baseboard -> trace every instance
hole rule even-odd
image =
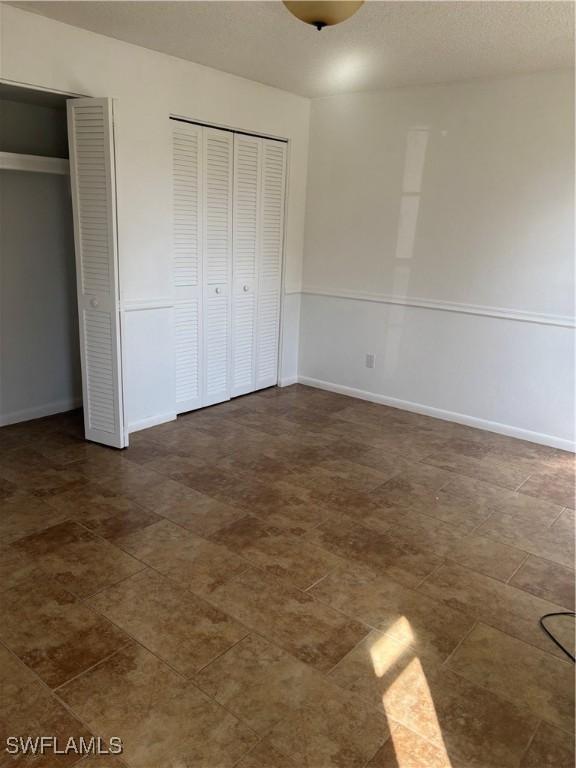
[[[278,384],[279,387],[286,387],[298,383],[299,380],[297,376],[290,376],[279,379]]]
[[[133,422],[128,425],[128,432],[129,434],[175,420],[178,415],[174,412],[163,414],[161,414]]]
[[[0,427],[41,418],[73,410],[82,406],[82,398],[73,398],[53,402],[5,414],[0,415]]]
[[[576,453],[576,444],[569,440],[551,435],[532,431],[459,413],[366,391],[304,376],[298,376],[298,382],[305,385],[404,410],[504,435]]]

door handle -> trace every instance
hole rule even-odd
[[[243,285],[243,292],[245,292],[245,293],[249,291],[249,286],[247,285]]]
[[[221,288],[217,287],[215,288],[215,292],[217,295],[221,294]]]
[[[99,302],[96,298],[92,298],[90,301],[90,303],[91,307],[96,309],[97,308],[99,307]]]

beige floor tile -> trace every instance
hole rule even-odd
[[[122,758],[133,768],[158,768],[162,766],[193,766],[197,768],[231,768],[257,742],[255,734],[190,683],[185,681],[157,658],[141,647],[133,644],[59,690],[59,695],[94,731],[106,738],[117,736],[122,739],[124,747]]]
[[[6,649],[0,645],[0,742],[2,746],[0,766],[25,766],[32,765],[36,768],[57,768],[61,766],[70,766],[78,762],[78,755],[71,751],[66,755],[56,755],[50,746],[43,755],[38,754],[34,759],[30,754],[26,757],[21,753],[17,755],[9,755],[5,750],[14,744],[7,742],[8,737],[24,738],[28,737],[53,736],[57,741],[57,748],[64,750],[70,738],[75,739],[78,744],[81,736],[88,741],[93,734],[75,717],[36,679],[34,675]]]
[[[190,489],[190,493],[185,500],[173,503],[169,503],[156,508],[156,513],[187,529],[200,536],[208,538],[221,528],[226,526],[239,519],[245,515],[245,511],[238,508],[221,502],[209,496]]]
[[[118,757],[110,755],[107,756],[103,755],[89,755],[76,764],[78,768],[126,768],[127,764]]]
[[[33,578],[42,579],[43,573],[32,559],[17,547],[13,545],[4,545],[0,544],[0,591],[8,590]]]
[[[515,701],[521,700],[535,715],[571,733],[574,729],[574,684],[573,667],[570,661],[563,661],[489,626],[479,623],[447,662],[450,669],[474,683],[494,692],[504,699]]]
[[[439,450],[426,457],[424,461],[429,464],[448,471],[481,480],[513,491],[518,489],[530,476],[533,470],[533,463],[518,459],[513,463],[502,458],[490,455],[478,458]]]
[[[177,503],[192,497],[187,487],[173,480],[162,477],[158,475],[157,478],[146,478],[142,481],[120,480],[112,485],[114,491],[131,499],[145,509],[151,512],[160,514],[165,505]],[[141,471],[146,472],[146,468]]]
[[[366,768],[464,768],[464,763],[449,755],[444,745],[435,744],[427,740],[400,724],[392,724],[391,729],[391,736],[368,763]]]
[[[408,586],[416,586],[442,562],[441,558],[424,548],[414,545],[414,542],[398,541],[393,530],[381,533],[343,518],[329,521],[305,534],[307,540],[343,559],[352,565],[379,575],[388,575]]]
[[[362,454],[359,461],[352,461],[345,459],[329,459],[322,461],[318,464],[318,468],[353,484],[352,486],[364,491],[369,491],[374,489],[394,476],[399,470],[395,468],[391,464],[389,468],[378,469],[362,464],[361,459]]]
[[[516,766],[538,723],[538,719],[526,708],[512,704],[413,653],[409,645],[388,635],[374,636],[374,644],[363,643],[346,656],[330,675],[338,685],[357,694],[373,704],[377,703],[391,720],[402,724],[446,752],[454,764],[469,768],[512,768]]]
[[[290,478],[290,484],[308,490],[310,500],[338,511],[356,514],[371,509],[376,509],[378,505],[376,500],[368,492],[361,490],[350,481],[342,478],[335,474],[324,471],[316,467],[309,467],[295,474]]]
[[[77,523],[68,521],[21,539],[13,545],[27,555],[43,571],[51,576],[63,587],[79,597],[86,597],[143,569],[144,564],[133,558],[117,547],[95,536]]]
[[[420,592],[455,609],[460,610],[515,637],[560,657],[562,653],[546,636],[539,627],[538,621],[541,616],[559,609],[555,605],[525,592],[486,576],[474,572],[455,564],[449,563],[442,566],[423,582],[419,588]]]
[[[377,490],[379,505],[394,510],[400,513],[406,510],[412,513],[419,513],[454,526],[463,531],[469,532],[488,519],[493,511],[492,503],[487,499],[479,497],[473,498],[468,498],[449,491],[448,486],[439,490],[434,490],[412,483],[406,486],[402,483],[392,481],[388,484],[384,484]]]
[[[32,579],[0,594],[0,638],[22,661],[39,675],[53,689],[92,666],[124,645],[130,639],[105,619],[92,611],[71,594],[44,576],[44,580]]]
[[[349,616],[365,623],[409,646],[415,653],[440,663],[445,660],[472,627],[475,620],[463,613],[431,599],[386,577],[367,578],[351,572],[336,572],[321,581],[309,591],[317,600],[324,602]],[[361,645],[373,645],[373,633]]]
[[[510,584],[563,607],[573,611],[575,602],[575,585],[576,575],[573,570],[549,561],[530,555],[526,561],[510,580]]]
[[[237,768],[296,768],[297,764],[292,759],[280,752],[272,746],[268,740],[264,739],[255,746],[238,764]]]
[[[247,630],[232,619],[194,595],[187,589],[176,584],[157,573],[147,570],[102,592],[90,599],[89,604],[97,611],[109,619],[183,675],[189,676],[236,643],[247,634]]]
[[[389,508],[380,517],[385,530],[394,535],[395,541],[432,552],[438,556],[457,562],[472,570],[489,575],[502,581],[507,581],[527,558],[527,552],[489,538],[468,533],[469,526],[453,525],[409,509]],[[361,522],[368,527],[373,527],[378,530],[379,520],[375,513]]]
[[[51,506],[66,512],[69,519],[75,520],[99,536],[110,539],[139,530],[157,521],[158,517],[152,513],[143,509],[130,499],[118,496],[94,483],[90,482],[82,487],[51,496],[46,499],[47,503]]]
[[[154,525],[125,537],[118,539],[116,543],[139,560],[200,595],[208,594],[219,585],[248,568],[248,563],[226,548],[200,537],[168,520],[163,520]]]
[[[202,672],[198,678],[198,684],[224,706],[260,733],[267,733],[269,741],[280,751],[290,756],[300,765],[337,766],[344,768],[363,765],[389,735],[385,717],[358,697],[340,689],[318,672],[259,637],[250,636]]]
[[[576,482],[573,465],[560,471],[552,467],[539,467],[526,481],[521,488],[521,492],[525,494],[548,500],[551,502],[574,508],[576,501]]]
[[[480,536],[471,535],[460,539],[446,554],[447,559],[454,561],[474,571],[502,581],[507,581],[517,570],[526,559],[527,555],[523,550]]]
[[[303,661],[321,670],[327,670],[335,664],[368,633],[368,628],[345,617],[333,609],[318,602],[308,595],[256,570],[249,570],[215,590],[209,597],[210,601],[230,615]]]
[[[20,493],[5,499],[0,500],[0,542],[9,543],[64,521],[68,516],[65,511],[52,508],[44,499],[35,497],[27,493]]]
[[[574,768],[575,761],[574,736],[543,722],[539,726],[535,736],[529,748],[521,760],[520,768]]]
[[[495,513],[476,530],[478,534],[499,541],[513,545],[533,555],[547,559],[570,568],[574,566],[575,552],[573,514],[569,511],[562,512],[556,521],[550,524],[536,517],[537,513],[533,513],[530,520],[527,516],[522,518],[518,511]]]
[[[343,565],[341,559],[326,551],[312,545],[302,538],[289,535],[285,529],[270,526],[251,516],[247,516],[216,533],[212,539],[240,555],[255,566],[289,582],[298,587],[304,589],[313,584],[334,569]]]
[[[445,493],[472,501],[484,503],[493,512],[504,513],[515,517],[518,522],[526,526],[535,525],[539,527],[552,524],[558,517],[564,507],[549,501],[532,497],[522,493],[518,493],[472,478],[461,476],[456,476],[442,489]]]

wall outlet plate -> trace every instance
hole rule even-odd
[[[368,369],[374,369],[375,367],[376,357],[374,353],[367,353],[366,355],[365,364]]]

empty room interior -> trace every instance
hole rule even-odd
[[[575,3],[561,0],[375,0],[159,2],[0,2],[0,766],[107,768],[574,768],[575,424],[574,123]]]

